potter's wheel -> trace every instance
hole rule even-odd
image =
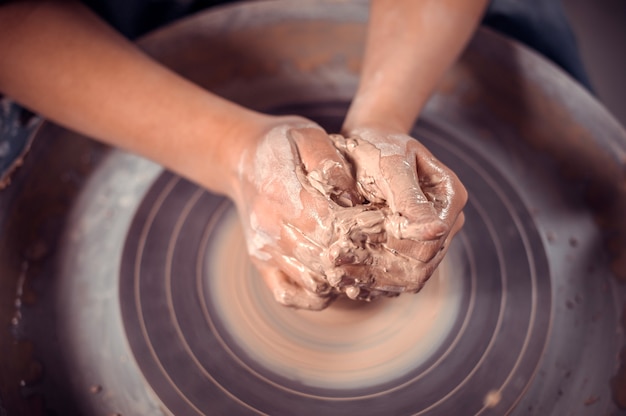
[[[230,203],[140,158],[115,150],[108,150],[51,125],[41,127],[28,163],[2,201],[18,253],[31,253],[27,261],[38,300],[22,310],[23,323],[15,328],[15,336],[36,343],[29,359],[41,361],[46,375],[22,386],[22,395],[44,398],[45,407],[86,414],[431,414],[602,414],[617,411],[619,352],[624,340],[619,320],[625,297],[620,285],[624,221],[620,212],[626,198],[623,182],[624,131],[595,101],[566,76],[534,54],[494,34],[481,31],[430,102],[413,134],[460,177],[470,193],[465,226],[424,292],[362,305],[343,300],[322,313],[289,310],[276,304],[248,261],[235,212]],[[307,11],[278,1],[208,12],[155,33],[141,42],[148,52],[192,80],[234,100],[264,111],[307,115],[332,131],[338,128],[355,87],[364,30],[365,7],[357,5],[316,6]],[[40,217],[26,216],[21,207],[49,206],[54,199],[62,207]],[[50,149],[67,149],[65,163],[50,162]],[[17,280],[23,263],[13,262]]]
[[[209,413],[219,402],[225,413],[238,414],[249,410],[269,414],[289,414],[296,405],[298,414],[327,414],[330,406],[338,414],[379,414],[381,402],[390,413],[452,413],[461,402],[470,415],[488,410],[501,415],[519,400],[535,374],[545,345],[551,320],[549,269],[540,237],[525,206],[478,154],[432,127],[420,126],[415,133],[462,177],[474,178],[466,185],[471,193],[493,195],[487,206],[473,199],[467,209],[468,225],[437,274],[422,296],[407,296],[361,305],[345,300],[323,312],[293,311],[277,305],[246,257],[244,240],[231,204],[169,174],[163,174],[147,192],[132,223],[124,251],[121,272],[122,313],[132,349],[153,388],[174,414]],[[335,110],[339,122],[347,107],[324,103],[324,112]],[[506,236],[496,232],[507,229]]]

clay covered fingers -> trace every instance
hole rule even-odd
[[[372,293],[384,292],[418,291],[435,269],[446,253],[451,239],[460,229],[464,222],[463,208],[467,200],[467,192],[454,172],[441,163],[420,143],[408,135],[391,133],[373,129],[357,129],[347,137],[336,135],[331,136],[336,146],[353,166],[358,188],[366,201],[365,205],[380,212],[384,219],[384,236],[379,244],[371,248],[370,252],[375,259],[367,272],[370,276]],[[369,288],[365,285],[361,285],[362,293]]]
[[[417,141],[407,135],[387,135],[370,130],[360,131],[349,137],[328,134],[313,122],[299,118],[287,118],[258,139],[257,146],[244,152],[239,163],[239,181],[235,199],[243,224],[249,253],[277,301],[288,306],[310,309],[324,309],[336,296],[344,294],[353,299],[369,300],[378,296],[420,291],[445,254],[450,241],[463,224],[462,209],[468,195],[456,176],[438,161]]]
[[[326,280],[327,262],[323,261],[324,255],[334,238],[332,225],[338,210],[360,204],[362,201],[349,165],[340,152],[335,148],[324,130],[309,120],[293,117],[284,119],[259,138],[255,146],[243,153],[239,162],[239,175],[238,190],[233,194],[243,225],[249,253],[277,301],[289,306],[311,309],[322,309],[337,293],[331,289]]]

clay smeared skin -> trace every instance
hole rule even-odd
[[[310,309],[322,309],[340,294],[355,299],[369,300],[381,295],[394,296],[400,293],[419,291],[442,259],[450,239],[462,225],[463,217],[459,214],[467,195],[457,195],[460,183],[454,174],[435,160],[429,152],[410,136],[396,135],[389,136],[368,130],[348,138],[338,135],[329,136],[317,125],[308,122],[286,124],[272,129],[259,143],[255,153],[244,153],[240,162],[241,201],[237,205],[246,209],[241,215],[251,257],[278,301],[289,306]]]
[[[356,288],[346,292],[348,296],[369,299],[376,296],[419,291],[443,258],[449,241],[460,228],[463,222],[463,214],[459,214],[467,199],[465,190],[454,173],[441,164],[418,142],[409,136],[400,134],[388,134],[380,130],[363,129],[354,131],[349,138],[338,135],[330,135],[333,142],[352,166],[359,191],[368,202],[357,207],[368,214],[367,226],[355,224],[358,214],[349,214],[342,218],[347,212],[343,212],[335,226],[342,228],[343,236],[333,245],[342,247],[330,251],[331,257],[336,252],[341,253],[338,257],[344,265],[346,259],[354,259],[352,265],[365,270],[370,280],[355,279],[337,268],[327,271],[328,280],[340,287],[354,280]],[[366,244],[359,244],[359,238],[352,238],[354,234],[370,236]],[[362,270],[356,269],[356,275],[362,274]]]
[[[239,190],[234,198],[241,216],[250,256],[278,301],[286,305],[309,309],[324,309],[337,294],[328,284],[325,274],[328,265],[322,260],[324,252],[335,239],[332,224],[338,210],[362,203],[348,163],[334,146],[323,129],[308,120],[293,118],[270,130],[258,143],[254,152],[244,152],[239,163]]]

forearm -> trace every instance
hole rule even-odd
[[[488,0],[372,0],[366,48],[359,87],[343,126],[344,134],[360,127],[370,127],[407,133],[446,69],[455,61],[477,27]]]
[[[225,192],[223,166],[236,166],[235,162],[223,163],[234,156],[233,147],[247,138],[259,136],[267,117],[243,108],[209,93],[168,70],[148,57],[79,4],[56,1],[47,2],[35,1],[11,4],[0,7],[0,90],[25,106],[62,125],[91,137],[136,153],[162,164],[214,191]]]

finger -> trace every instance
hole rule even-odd
[[[305,289],[292,280],[292,279],[277,267],[269,267],[265,265],[257,266],[260,274],[271,291],[276,301],[281,304],[287,306],[302,309],[317,310],[321,310],[327,307],[332,298],[320,296]]]
[[[370,274],[371,273],[370,266],[363,264],[344,264],[327,270],[326,277],[336,292],[343,293],[352,299],[360,299],[364,300],[370,298],[370,292],[369,288],[374,284],[374,280]]]
[[[271,256],[267,250],[271,247],[282,249],[282,253],[290,253],[296,248],[302,245],[312,247],[309,257],[314,258],[319,257],[320,251],[330,243],[332,232],[328,224],[333,215],[329,201],[315,190],[304,189],[300,191],[299,198],[302,210],[295,215],[289,215],[288,211],[284,210],[279,197],[273,198],[275,194],[255,199],[244,208],[247,212],[241,213],[249,252],[264,251],[263,257]]]
[[[324,272],[328,264],[323,255],[327,250],[325,245],[321,243],[315,235],[305,232],[295,225],[290,223],[286,223],[281,226],[280,235],[269,244],[262,247],[266,259],[271,260],[271,265],[279,269],[298,285],[311,292],[323,296],[327,295],[331,290],[324,276]],[[258,268],[266,267],[266,264],[257,264]],[[322,198],[319,194],[317,198]]]
[[[297,146],[300,158],[305,168],[310,185],[323,195],[341,206],[354,206],[362,202],[362,198],[357,190],[355,181],[349,164],[333,144],[326,132],[320,128],[313,125],[309,127],[299,128],[290,130],[290,135]]]
[[[458,216],[461,212],[467,201],[468,197],[467,191],[455,173],[439,161],[419,142],[416,140],[409,144],[416,156],[417,165],[420,187],[426,196],[432,203],[439,217],[450,227],[455,224]]]
[[[462,211],[458,216],[449,233],[438,240],[426,241],[418,241],[406,239],[398,239],[391,235],[388,236],[387,241],[385,245],[389,250],[420,261],[425,263],[431,261],[434,257],[445,245],[446,240],[453,237],[460,229],[463,226],[465,217]]]
[[[322,249],[318,245],[302,238],[299,234],[295,234],[287,238],[293,238],[292,242],[285,243],[289,248],[280,247],[272,251],[272,258],[277,267],[280,269],[296,283],[308,291],[316,294],[322,296],[328,295],[331,289],[324,277],[324,265],[320,262]],[[283,253],[291,253],[290,256]]]
[[[400,287],[403,292],[415,293],[420,291],[434,272],[445,256],[449,240],[447,237],[437,252],[429,261],[424,262],[398,254],[392,253],[383,256],[380,265],[372,271],[376,283],[373,285],[373,289],[383,291],[390,291],[397,293]]]
[[[430,264],[420,262],[414,259],[383,251],[379,251],[373,257],[374,261],[369,264],[348,264],[337,267],[332,271],[337,282],[337,290],[344,293],[353,299],[360,299],[367,298],[372,291],[383,292],[389,294],[398,294],[409,291],[414,292],[420,289],[426,279],[422,277],[423,271]]]
[[[461,212],[458,216],[450,232],[446,237],[438,252],[431,260],[426,263],[426,267],[424,269],[424,279],[423,284],[427,281],[437,268],[447,253],[448,250],[453,239],[463,226],[465,221],[464,213]]]
[[[410,239],[399,239],[392,235],[389,235],[385,247],[393,253],[397,253],[402,255],[425,263],[429,261],[439,252],[444,240],[443,238],[427,241],[418,241]]]
[[[421,289],[434,272],[445,256],[452,240],[457,233],[463,226],[465,218],[462,212],[458,218],[449,234],[443,239],[436,253],[427,261],[420,261],[411,256],[405,256],[397,252],[389,251],[377,256],[378,261],[373,263],[370,272],[374,282],[370,289],[388,292],[396,293],[400,291],[417,292]]]
[[[417,160],[414,153],[409,150],[408,145],[415,140],[405,135],[393,136],[378,135],[372,132],[364,131],[361,136],[357,136],[344,140],[343,146],[346,152],[355,163],[359,185],[366,197],[372,202],[385,202],[391,210],[392,214],[388,216],[387,227],[388,232],[399,240],[407,238],[424,241],[435,240],[448,233],[448,227],[438,216],[432,204],[420,189],[417,170]]]
[[[405,256],[399,253],[384,249],[373,252],[367,263],[360,263],[342,264],[332,269],[327,275],[329,282],[339,291],[354,299],[370,299],[378,294],[394,295],[406,292],[417,292],[421,290],[446,255],[450,242],[463,225],[465,216],[461,213],[449,234],[444,238],[433,256],[427,261],[420,261],[411,256]]]
[[[382,178],[386,186],[380,188],[384,193],[392,212],[387,221],[388,231],[395,237],[399,239],[412,239],[422,241],[437,240],[449,231],[448,225],[442,221],[432,203],[421,190],[419,183],[415,154],[411,153],[407,155],[382,156],[380,162]]]
[[[465,217],[462,211],[458,216],[449,234],[445,238],[440,246],[438,251],[429,261],[425,262],[426,266],[424,270],[426,273],[426,278],[425,282],[436,269],[445,256],[453,239],[463,226],[465,221]]]

